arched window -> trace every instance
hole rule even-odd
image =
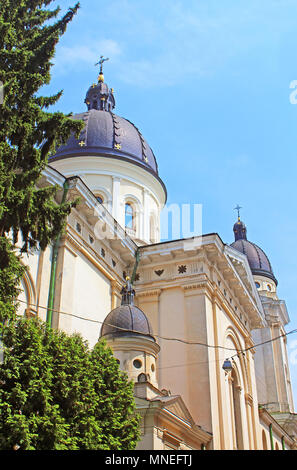
[[[262,436],[263,450],[267,450],[268,449],[267,444],[266,434],[264,430],[262,432]]]
[[[135,229],[134,210],[131,204],[130,203],[126,203],[125,206],[125,227],[129,229],[133,230]]]
[[[26,271],[22,280],[19,287],[20,291],[18,298],[20,303],[17,312],[18,315],[23,316],[30,316],[36,314],[36,293],[34,283],[29,271]]]
[[[104,203],[104,199],[102,195],[101,194],[97,194],[99,195],[96,195],[96,198],[99,203],[103,204]]]

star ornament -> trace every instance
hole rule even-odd
[[[114,148],[120,150],[122,148],[121,144],[116,144],[115,143]]]
[[[80,141],[79,144],[80,147],[86,146],[86,143],[84,141]]]

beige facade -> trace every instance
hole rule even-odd
[[[88,180],[91,190],[80,177],[71,177],[67,198],[73,199],[79,196],[81,202],[69,215],[66,231],[59,245],[55,283],[53,315],[53,326],[69,333],[80,332],[92,348],[99,338],[101,326],[108,313],[122,302],[120,292],[126,275],[137,273],[135,284],[137,306],[146,314],[151,323],[156,341],[153,345],[145,342],[124,339],[110,343],[121,366],[135,383],[135,398],[138,410],[142,416],[142,438],[138,449],[284,449],[292,449],[296,447],[297,425],[292,396],[285,337],[274,340],[284,332],[289,319],[284,303],[278,299],[275,285],[269,279],[253,277],[246,256],[224,243],[217,234],[208,234],[196,239],[140,245],[138,237],[132,238],[96,198],[96,192],[102,185],[112,193],[112,180]],[[46,321],[51,270],[53,262],[51,246],[43,252],[33,252],[23,259],[29,270],[23,280],[19,314],[36,315]],[[45,172],[40,184],[57,184],[61,188],[57,201],[61,200],[64,179],[59,165],[59,172],[50,166]],[[136,194],[136,189],[124,185],[121,180],[119,195]],[[230,372],[223,370],[225,359],[230,359],[233,366]],[[141,361],[143,370],[135,370],[133,362],[136,358]],[[157,189],[151,185],[152,198],[158,198]],[[106,205],[114,212],[114,202],[110,201]],[[160,203],[154,206],[158,212],[164,202],[164,198]],[[147,379],[138,379],[143,372]],[[273,339],[263,346],[256,345]]]

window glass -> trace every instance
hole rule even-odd
[[[125,226],[128,228],[133,229],[133,209],[131,205],[132,204],[126,203],[125,206]]]

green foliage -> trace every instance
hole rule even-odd
[[[16,307],[15,298],[18,297],[19,291],[18,286],[23,276],[25,269],[21,263],[10,242],[4,237],[0,237],[0,323],[4,322],[5,320],[14,316]]]
[[[38,96],[39,89],[50,82],[50,70],[57,43],[78,10],[79,4],[69,9],[65,15],[58,19],[60,8],[52,10],[47,8],[54,0],[1,0],[0,7],[0,80],[4,85],[4,102],[0,106],[0,263],[1,267],[0,282],[0,317],[9,318],[15,307],[6,303],[12,300],[16,287],[21,277],[21,265],[14,249],[21,234],[22,251],[27,252],[30,247],[45,248],[64,228],[66,217],[74,204],[66,201],[57,206],[54,197],[58,188],[52,187],[38,187],[37,183],[48,161],[49,154],[59,145],[65,142],[72,132],[78,136],[83,126],[83,122],[74,120],[60,112],[50,113],[47,108],[57,102],[63,92],[50,97]],[[6,294],[5,285],[9,286]]]
[[[18,318],[2,328],[2,338],[4,346],[4,362],[0,367],[0,450],[11,449],[16,445],[25,450],[116,450],[133,450],[139,438],[139,417],[135,412],[133,396],[133,384],[128,382],[126,375],[121,372],[111,350],[101,341],[96,344],[93,350],[89,351],[86,343],[77,335],[69,336],[64,333],[50,329],[38,320]]]
[[[50,97],[38,96],[39,89],[50,82],[50,69],[57,42],[78,10],[79,3],[58,20],[60,9],[48,10],[54,0],[0,0],[0,80],[4,85],[4,102],[0,106],[0,333],[4,346],[4,362],[0,367],[0,449],[12,449],[17,446],[24,450],[41,449],[133,449],[138,438],[138,418],[135,414],[132,386],[120,371],[111,351],[99,342],[92,352],[79,336],[70,336],[53,330],[39,321],[17,318],[15,314],[18,288],[24,272],[16,247],[21,234],[22,251],[26,252],[33,247],[43,249],[60,234],[73,204],[66,201],[58,206],[55,201],[56,187],[37,186],[49,157],[56,147],[66,142],[72,132],[78,137],[84,124],[59,112],[51,113],[47,109],[57,102],[62,92]]]
[[[53,198],[56,191],[55,187],[37,188],[36,184],[48,161],[48,155],[59,145],[67,140],[71,132],[79,135],[83,122],[73,120],[61,113],[48,113],[47,108],[57,102],[63,92],[50,97],[36,96],[39,89],[50,82],[51,61],[54,56],[56,44],[77,11],[79,4],[72,8],[59,20],[52,22],[60,12],[59,7],[52,11],[45,9],[53,0],[40,1],[34,0],[2,0],[0,7],[0,80],[4,85],[4,101],[0,109],[0,237],[12,230],[15,244],[21,231],[24,251],[38,244],[43,249],[63,228],[65,217],[70,211],[71,205],[67,202],[60,207],[55,204]]]

